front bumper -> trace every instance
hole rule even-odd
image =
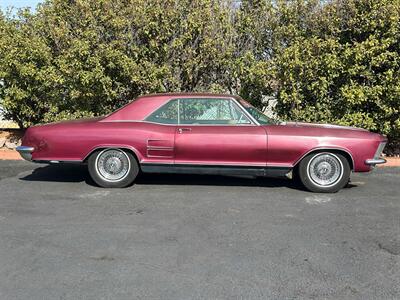
[[[378,164],[382,164],[386,163],[386,161],[385,159],[381,157],[381,155],[386,144],[386,141],[381,141],[377,149],[373,158],[371,159],[367,159],[365,162],[365,164],[372,166],[374,166]]]
[[[24,146],[18,146],[16,149],[16,151],[18,151],[22,158],[28,161],[32,161],[32,152],[34,151],[34,147]]]

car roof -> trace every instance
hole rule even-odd
[[[238,100],[242,98],[238,96],[230,94],[210,93],[189,92],[178,92],[174,93],[157,93],[141,95],[142,96],[137,97],[137,99],[142,98],[146,98],[163,97],[167,96],[172,97],[208,97],[229,98],[234,98]]]
[[[210,97],[218,99],[224,99],[233,98],[240,102],[244,101],[240,97],[233,95],[226,94],[208,93],[159,93],[157,94],[151,94],[143,95],[138,97],[133,101],[124,106],[105,117],[102,121],[129,120],[143,120],[151,113],[156,109],[160,107],[164,104],[170,100],[174,99],[196,97],[201,98],[205,98]]]

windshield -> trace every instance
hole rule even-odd
[[[259,110],[246,101],[242,100],[241,99],[241,103],[247,111],[247,112],[251,114],[251,116],[255,119],[261,124],[265,125],[266,124],[276,124],[280,123],[278,121],[267,116]]]

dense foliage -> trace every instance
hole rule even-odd
[[[400,0],[299,0],[287,1],[260,0],[234,1],[192,0],[47,0],[33,12],[21,10],[16,14],[0,14],[0,102],[7,116],[23,127],[38,123],[70,118],[106,114],[141,94],[156,92],[189,91],[209,91],[239,94],[259,106],[262,95],[275,95],[278,100],[276,111],[280,118],[355,125],[387,134],[394,140],[400,137]]]

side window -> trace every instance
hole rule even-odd
[[[145,119],[148,121],[157,123],[168,124],[178,124],[178,99],[170,101],[163,106],[158,109]]]
[[[251,124],[250,120],[245,115],[241,109],[231,99],[217,99],[195,98],[191,99],[188,98],[184,99],[180,99],[179,107],[180,119],[180,124],[221,124],[221,125],[228,124]]]

